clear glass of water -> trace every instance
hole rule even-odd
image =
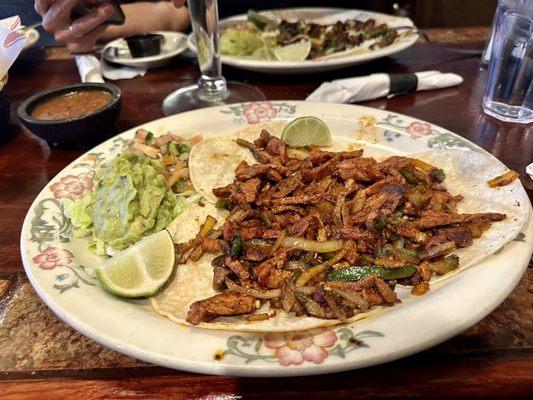
[[[217,105],[241,102],[266,100],[261,90],[256,87],[239,82],[227,82],[222,75],[222,69],[220,57],[218,17],[218,9],[217,0],[187,0],[195,40],[197,44],[197,56],[201,74],[196,85],[189,86],[178,89],[166,97],[163,102],[163,111],[166,116],[189,110]]]
[[[533,123],[533,16],[521,14],[515,11],[507,11],[501,17],[495,33],[489,67],[488,79],[483,104],[484,112],[496,118],[507,122],[528,123]]]
[[[533,15],[533,1],[529,0],[498,0],[490,31],[488,40],[481,57],[481,65],[485,67],[488,65],[491,55],[496,29],[501,23],[500,19],[506,11],[511,10],[518,12],[524,15]]]

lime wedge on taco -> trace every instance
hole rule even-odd
[[[323,147],[331,145],[331,135],[328,127],[321,119],[311,116],[305,116],[297,118],[286,125],[282,131],[281,138],[288,146],[299,147],[312,146]]]
[[[275,57],[278,61],[289,62],[297,62],[304,61],[308,57],[311,50],[311,42],[307,40],[302,40],[297,42],[283,46],[279,46],[274,48],[273,52]]]

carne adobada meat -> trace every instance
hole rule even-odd
[[[251,150],[259,163],[249,165],[244,162],[237,167],[234,183],[212,191],[222,202],[231,204],[230,216],[223,226],[204,237],[199,235],[188,243],[177,247],[183,251],[178,260],[185,262],[196,250],[223,253],[214,267],[213,287],[224,293],[193,303],[186,321],[195,324],[220,316],[252,313],[262,303],[269,300],[271,308],[280,308],[295,315],[308,315],[320,318],[345,320],[373,305],[393,305],[399,301],[394,290],[396,280],[378,277],[377,270],[386,277],[389,270],[411,272],[401,283],[420,284],[428,281],[432,274],[431,263],[445,262],[448,254],[456,248],[468,247],[494,222],[504,220],[505,213],[458,214],[456,206],[463,196],[449,194],[442,183],[443,172],[419,160],[397,156],[378,162],[372,158],[362,157],[362,150],[335,153],[312,147],[305,158],[288,149],[283,141],[263,130],[254,143],[238,139],[239,144]],[[459,265],[450,255],[448,266]]]
[[[413,224],[420,229],[425,230],[431,228],[465,222],[468,222],[479,219],[490,221],[500,221],[506,218],[505,214],[493,213],[463,214],[457,214],[442,212],[428,211],[422,212],[420,219]]]

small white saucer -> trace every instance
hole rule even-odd
[[[187,49],[187,36],[179,32],[162,31],[152,32],[153,33],[160,34],[164,36],[164,41],[161,46],[161,53],[153,56],[133,58],[131,54],[124,38],[120,38],[107,43],[103,50],[103,56],[106,61],[133,67],[148,68],[156,68],[170,63],[173,58]]]

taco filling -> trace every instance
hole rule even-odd
[[[444,171],[416,158],[393,156],[381,161],[363,155],[363,150],[334,152],[311,148],[305,151],[288,148],[283,141],[264,130],[254,142],[239,138],[234,142],[250,152],[256,163],[242,161],[236,168],[233,182],[213,189],[218,215],[210,214],[203,216],[200,229],[193,239],[177,244],[178,270],[206,258],[211,262],[212,295],[189,303],[186,321],[194,326],[221,316],[245,315],[248,321],[266,320],[282,313],[295,317],[312,317],[316,319],[344,321],[377,305],[389,306],[399,302],[396,285],[410,285],[414,294],[424,294],[429,288],[428,283],[432,277],[446,274],[458,268],[459,256],[451,253],[458,249],[470,247],[495,222],[506,219],[506,214],[490,212],[476,213],[459,213],[457,207],[463,199],[462,195],[449,193],[443,183],[447,177]]]

